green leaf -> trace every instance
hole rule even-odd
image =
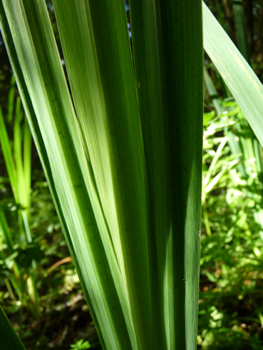
[[[4,350],[25,350],[25,348],[17,335],[8,319],[0,305],[0,329],[1,349]]]
[[[263,107],[263,88],[261,83],[252,69],[243,57],[207,7],[203,1],[204,48],[215,65],[243,112],[262,146],[263,142],[263,117],[262,113]]]
[[[18,194],[17,183],[15,165],[14,157],[13,157],[11,144],[8,135],[1,108],[0,109],[0,142],[5,162],[9,179],[15,199],[17,203],[19,203],[18,198]]]
[[[130,348],[130,341],[127,332],[123,314],[122,307],[126,310],[125,317],[129,318],[130,311],[119,269],[97,193],[93,180],[91,167],[87,161],[81,141],[77,122],[57,48],[46,8],[45,2],[16,2],[1,2],[1,25],[8,47],[9,53],[26,112],[53,196],[73,259],[79,275],[85,295],[89,303],[94,322],[99,328],[99,333],[102,344],[106,343],[113,349]],[[90,198],[92,199],[92,208]]]
[[[54,0],[55,11],[70,87],[69,92],[44,0],[3,0],[0,9],[2,30],[27,116],[72,256],[104,349],[129,349],[171,349],[193,349],[196,345],[199,243],[201,188],[203,81],[201,3],[188,0],[182,3],[168,1],[134,2],[131,9],[134,49],[131,53],[124,3],[123,0],[103,1],[99,2],[83,0],[77,2]]]
[[[54,4],[57,21],[74,102],[84,140],[84,146],[88,151],[102,207],[109,229],[115,252],[128,296],[135,329],[143,347],[152,342],[151,329],[152,315],[150,283],[149,278],[149,237],[146,194],[147,186],[143,148],[143,144],[132,63],[124,4],[122,0],[111,2],[82,2],[74,4],[70,1],[63,2],[56,0]],[[76,23],[73,30],[69,28],[67,23],[72,22]],[[133,337],[133,327],[129,325],[129,333]]]
[[[157,348],[163,348],[165,343],[167,348],[175,349],[194,348],[196,341],[194,331],[197,324],[197,316],[196,311],[198,282],[196,273],[199,259],[198,234],[199,230],[201,179],[202,101],[202,41],[201,8],[199,3],[186,1],[182,3],[168,1],[156,2],[150,6],[147,1],[135,1],[131,1],[131,23],[137,91],[144,139],[148,176],[150,184],[150,204],[151,230],[156,238],[152,249],[156,249],[157,256],[154,262],[154,273],[159,289],[153,288],[158,324],[155,332]],[[197,209],[192,212],[192,205]]]
[[[89,349],[91,346],[89,342],[87,341],[84,342],[83,338],[82,340],[77,341],[75,344],[71,345],[72,350],[73,349],[80,350]]]

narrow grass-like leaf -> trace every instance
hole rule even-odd
[[[12,236],[7,223],[4,213],[1,209],[0,212],[0,230],[6,242],[8,248],[9,254],[12,254],[13,252],[13,246],[14,244]]]
[[[162,51],[162,44],[160,36],[160,11],[158,2],[152,0],[150,4],[144,1],[132,1],[130,5],[131,15],[131,21],[132,41],[136,84],[144,142],[147,171],[149,182],[149,191],[150,229],[152,233],[151,252],[152,278],[151,287],[153,302],[154,320],[153,318],[154,342],[156,348],[166,348],[168,340],[165,333],[165,315],[166,311],[163,302],[168,291],[164,288],[164,275],[166,255],[167,238],[169,234],[169,223],[167,181],[169,175],[167,156],[168,152],[168,131],[165,110],[165,106],[163,90],[164,86],[163,82]]]
[[[1,349],[4,350],[25,350],[25,348],[22,343],[18,336],[14,330],[10,322],[4,312],[2,308],[0,306],[0,329]]]
[[[12,74],[11,85],[8,96],[8,113],[7,120],[9,124],[12,122],[13,118],[14,105],[15,93],[15,78]]]
[[[51,28],[44,0],[2,0],[0,7],[2,29],[27,115],[74,261],[102,343],[104,349],[176,349],[193,349],[196,345],[197,306],[201,181],[202,115],[202,47],[201,4],[189,0],[183,3],[151,1],[142,5],[138,2],[132,4],[132,28],[135,47],[131,54],[123,0],[97,2],[84,0],[78,2],[53,0],[74,106],[73,106]],[[142,27],[142,41],[136,26],[137,21]],[[132,57],[135,64],[135,78]],[[142,60],[144,52],[146,60]]]
[[[145,147],[145,153],[150,184],[150,201],[151,229],[155,236],[155,243],[152,248],[156,250],[157,280],[159,288],[153,297],[157,302],[157,316],[164,327],[164,334],[159,332],[155,341],[159,348],[180,349],[194,349],[196,340],[194,332],[197,323],[196,304],[197,306],[198,283],[196,272],[198,268],[198,237],[200,213],[200,198],[202,130],[202,88],[201,7],[198,1],[194,4],[187,1],[183,3],[164,1],[154,1],[150,2],[134,1],[131,4],[131,25],[137,90]]]
[[[0,109],[0,142],[5,162],[7,169],[7,171],[14,196],[17,203],[20,201],[18,201],[19,195],[18,197],[17,183],[16,176],[15,163],[12,152],[11,144],[8,135],[1,108]]]
[[[250,124],[261,145],[263,144],[263,117],[262,113],[263,107],[263,87],[256,75],[246,61],[239,52],[233,43],[219,24],[203,1],[204,39],[204,46],[206,51],[222,76]]]
[[[107,231],[107,227],[100,206],[82,145],[72,104],[48,16],[44,1],[17,1],[13,2],[3,1],[1,7],[1,24],[20,91],[38,149],[66,235],[67,242],[76,265],[86,297],[89,303],[94,322],[100,330],[99,335],[103,346],[112,349],[130,349],[130,343],[116,290],[105,254],[104,244],[108,243],[107,252],[116,276],[121,276],[116,262]],[[101,232],[105,232],[103,244],[98,233],[98,225]],[[96,218],[93,213],[89,197],[91,196]],[[16,53],[19,52],[19,58]]]
[[[241,0],[235,0],[233,3],[233,11],[235,19],[236,28],[236,32],[239,50],[247,61],[248,62],[250,62],[250,53],[247,34],[247,33],[244,10],[243,5]]]
[[[215,166],[217,163],[218,159],[221,155],[222,151],[225,146],[226,143],[228,139],[227,137],[224,137],[220,143],[216,151],[211,164],[208,171],[207,172],[206,176],[203,181],[203,186],[206,187],[210,181],[211,176]]]
[[[146,195],[147,184],[146,179],[143,146],[138,107],[136,98],[135,85],[125,12],[124,2],[120,0],[110,2],[106,1],[98,3],[94,2],[82,1],[77,4],[67,1],[63,7],[61,1],[54,1],[56,16],[75,106],[90,158],[100,198],[122,274],[130,304],[134,325],[141,348],[153,347],[152,318],[152,307],[149,274],[149,241],[148,218]],[[66,23],[71,22],[77,23],[73,31]]]
[[[204,81],[209,95],[212,101],[214,107],[218,115],[222,114],[224,112],[224,108],[223,108],[221,99],[220,99],[213,83],[206,68],[204,66]]]
[[[243,112],[258,139],[254,139],[254,135],[249,126],[237,124],[236,128],[239,141],[236,140],[235,135],[230,133],[230,143],[233,152],[242,153],[244,161],[252,157],[255,159],[254,169],[258,174],[259,181],[262,182],[262,167],[261,148],[258,141],[263,145],[263,130],[262,126],[263,120],[262,112],[263,108],[263,88],[261,83],[251,68],[213,16],[205,4],[203,2],[204,16],[204,46],[207,52],[220,73],[223,77],[230,90]],[[260,210],[254,215],[257,222],[262,226],[262,210]],[[248,178],[249,170],[243,163],[241,173]],[[242,46],[243,53],[248,57],[248,50]],[[241,25],[244,27],[244,23]]]
[[[30,211],[29,209],[31,205],[31,158],[32,138],[27,120],[25,120],[24,123],[24,130],[23,151],[23,168],[24,178],[25,196],[24,203],[26,210],[26,214],[29,221],[30,221]]]
[[[169,231],[166,243],[166,260],[164,272],[164,287],[167,292],[164,302],[167,348],[176,349],[193,349],[196,345],[196,335],[193,331],[197,326],[198,281],[199,241],[200,218],[202,141],[203,91],[202,28],[202,10],[199,2],[186,1],[182,2],[172,1],[159,1],[161,17],[162,67],[164,74],[163,80],[164,84],[166,117],[168,130],[168,164],[169,171],[167,192],[169,200]]]
[[[21,217],[23,222],[23,226],[22,231],[25,232],[27,242],[32,243],[32,236],[29,224],[29,219],[27,215],[28,209],[27,211],[28,195],[27,191],[28,187],[28,181],[26,181],[24,172],[23,155],[22,149],[23,143],[23,134],[22,121],[23,115],[21,107],[21,102],[19,97],[16,101],[15,115],[14,122],[14,155],[15,165],[16,179],[18,198],[18,204],[23,208],[19,212],[20,217]],[[26,156],[31,157],[31,153]],[[27,170],[31,172],[31,168]]]

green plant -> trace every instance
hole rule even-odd
[[[248,181],[248,184],[252,189],[250,196],[254,197],[256,204],[257,202],[254,213],[255,219],[262,229],[263,224],[262,195],[263,183],[263,173],[262,148],[253,131],[245,118],[244,114],[239,109],[234,101],[229,96],[231,96],[230,92],[228,93],[228,101],[224,101],[220,98],[210,77],[206,69],[204,70],[204,78],[208,93],[211,96],[213,105],[218,115],[221,119],[226,120],[227,116],[235,116],[227,127],[227,137],[231,152],[239,161],[238,169],[243,179]],[[260,228],[260,234],[262,237],[262,230]]]
[[[76,344],[71,345],[71,348],[77,350],[85,349],[89,349],[90,347],[90,343],[87,341],[84,342],[84,340],[80,340],[75,343]]]
[[[78,272],[103,348],[110,349],[194,349],[196,345],[197,303],[201,187],[202,129],[202,31],[201,2],[153,1],[131,1],[132,53],[130,47],[123,1],[54,1],[55,12],[70,85],[69,91],[44,1],[20,0],[12,1],[2,0],[0,7],[1,28],[32,132],[64,231],[67,242]],[[226,51],[232,44],[228,42],[220,53],[213,44],[214,36],[225,38],[208,10],[204,5],[205,33],[205,46],[211,57],[215,51],[219,57],[225,57]],[[240,102],[254,128],[261,123],[251,112],[250,107],[261,108],[260,102],[247,99],[239,85]],[[228,54],[228,60],[219,66],[220,73],[232,63]],[[233,79],[238,82],[240,71],[234,66]],[[253,95],[253,82],[261,89],[251,72],[251,90]],[[248,68],[234,51],[247,73]]]
[[[212,102],[217,113],[213,112],[204,115],[203,198],[203,219],[202,252],[200,268],[201,275],[199,309],[199,326],[198,345],[204,349],[221,349],[230,348],[239,350],[248,349],[257,349],[262,346],[260,313],[262,300],[261,296],[262,256],[263,243],[262,238],[262,225],[259,220],[262,207],[262,184],[260,167],[261,161],[260,153],[253,152],[259,146],[251,129],[245,120],[242,112],[236,102],[228,98],[224,100],[220,98],[205,69],[205,80]]]
[[[10,184],[12,189],[13,199],[6,198],[0,202],[0,233],[5,244],[0,248],[1,256],[2,274],[6,276],[5,281],[11,297],[16,304],[16,307],[21,308],[22,305],[27,306],[31,310],[35,317],[39,318],[39,305],[38,294],[36,284],[36,260],[39,254],[39,246],[33,242],[30,224],[31,192],[31,136],[28,124],[24,117],[19,96],[15,99],[14,86],[12,86],[9,94],[7,116],[6,124],[0,107],[0,143]],[[13,232],[9,229],[7,217],[9,215],[9,220],[17,221],[18,225]],[[14,125],[14,131],[13,138],[9,136],[9,129]],[[31,301],[26,298],[27,292]],[[15,295],[19,298],[17,302]],[[9,273],[13,268],[13,273]],[[14,85],[14,78],[12,78],[13,83]]]
[[[0,329],[1,343],[1,347],[4,349],[10,349],[25,350],[24,346],[23,345],[17,335],[1,307],[0,308]]]
[[[34,130],[35,140],[61,218],[68,243],[96,324],[100,331],[99,336],[104,347],[117,349],[193,347],[196,342],[195,338],[198,277],[198,251],[200,210],[191,211],[192,204],[200,209],[200,197],[201,182],[196,179],[201,176],[202,93],[202,51],[201,6],[196,3],[196,10],[189,11],[190,2],[182,9],[188,18],[177,27],[172,18],[160,22],[163,38],[157,36],[162,33],[157,24],[161,18],[144,3],[138,2],[131,10],[131,19],[134,24],[133,40],[136,81],[134,75],[125,15],[124,3],[120,1],[110,4],[106,2],[99,4],[83,2],[79,4],[54,2],[57,20],[73,97],[78,119],[76,117],[53,37],[44,2],[30,2],[18,3],[6,12],[8,3],[2,2],[1,20],[3,32],[12,35],[5,17],[9,10],[18,16],[12,24],[19,23],[19,33],[29,30],[34,39],[24,35],[16,42],[27,46],[26,53],[31,56],[36,65],[25,67],[29,62],[28,57],[22,58],[21,66],[16,65],[15,74],[19,79],[18,85],[26,94],[36,92],[38,96],[24,99],[26,113]],[[192,127],[183,136],[184,122],[178,117],[178,123],[171,117],[179,105]],[[164,3],[161,10],[164,16],[179,15],[175,3]],[[181,88],[176,84],[184,79],[187,72],[194,78],[190,87]],[[135,31],[143,20],[139,15],[145,11],[148,18],[143,34]],[[26,87],[20,66],[25,71],[31,72],[32,85]],[[171,48],[168,39],[170,34],[175,32],[184,29],[188,40],[174,34],[169,38],[175,42]],[[176,157],[178,146],[188,154],[189,146],[192,150],[190,157]],[[181,56],[168,54],[174,50],[174,45],[184,45]],[[186,58],[193,67],[193,71],[181,70],[181,65]],[[150,73],[146,72],[142,53],[147,50]],[[164,88],[171,94],[179,97],[172,103],[170,97],[161,95]],[[75,31],[68,31],[67,21],[74,21],[77,26]],[[186,23],[193,20],[197,30],[191,27],[191,33]],[[190,38],[193,43],[190,56],[187,52]],[[178,173],[177,167],[184,169],[184,173]],[[194,194],[188,202],[189,190]],[[189,224],[185,227],[185,220],[189,215]],[[155,33],[152,39],[148,40],[149,33]],[[14,60],[18,58],[12,48]],[[181,103],[188,98],[190,104]],[[171,288],[174,283],[179,286],[175,289]],[[45,117],[37,120],[36,115]],[[181,303],[186,297],[189,302]],[[153,89],[146,89],[146,83]],[[19,12],[25,7],[26,12]],[[184,249],[184,241],[188,242]]]
[[[253,325],[257,320],[257,313],[261,304],[262,253],[263,249],[263,243],[260,233],[261,227],[258,223],[255,215],[263,199],[257,195],[262,183],[257,180],[257,172],[253,164],[253,158],[247,161],[248,165],[252,162],[252,166],[246,166],[248,177],[244,178],[238,168],[239,160],[236,155],[231,153],[227,135],[229,129],[244,118],[238,106],[232,103],[230,112],[219,116],[212,113],[205,117],[204,137],[203,180],[203,218],[202,253],[200,267],[201,272],[199,310],[199,334],[198,341],[202,348],[218,349],[231,347],[240,350],[244,348],[257,348],[261,342],[256,333],[261,325]],[[222,141],[224,146],[218,153]],[[231,110],[234,106],[235,113]]]

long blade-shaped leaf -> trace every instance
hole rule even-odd
[[[15,162],[12,154],[12,150],[10,141],[8,135],[1,108],[0,109],[0,143],[5,161],[6,166],[9,179],[14,196],[17,203],[19,202],[18,197],[19,199],[18,192],[15,166]]]
[[[1,349],[4,350],[25,350],[25,348],[22,343],[18,336],[14,330],[10,322],[4,312],[2,308],[0,306],[0,329]]]
[[[159,323],[164,330],[164,334],[159,330],[155,341],[160,348],[177,349],[194,349],[196,341],[195,330],[197,325],[198,276],[199,246],[201,178],[202,134],[202,41],[201,6],[200,2],[154,1],[150,2],[133,0],[131,4],[131,23],[136,79],[141,118],[144,138],[151,197],[151,228],[155,236],[156,261],[158,290],[154,300],[157,300],[157,312]]]
[[[256,75],[225,32],[207,7],[203,1],[204,39],[204,45],[205,49],[229,88],[246,117],[262,146],[263,144],[263,113],[263,87]]]
[[[87,147],[103,209],[105,214],[129,299],[133,320],[139,343],[142,348],[153,348],[152,315],[151,295],[149,277],[149,237],[146,192],[147,184],[146,179],[142,136],[135,90],[135,86],[124,4],[123,0],[96,2],[81,1],[77,3],[70,1],[62,1],[54,0],[55,11],[75,106]],[[67,26],[69,22],[75,23],[74,29]]]
[[[102,344],[106,344],[113,349],[130,348],[130,342],[127,336],[123,316],[109,268],[105,253],[98,231],[98,226],[107,233],[107,228],[105,224],[91,179],[89,170],[83,148],[80,139],[74,112],[55,42],[44,1],[17,1],[12,2],[2,1],[0,6],[1,22],[1,28],[5,38],[13,67],[33,134],[48,177],[58,211],[66,234],[66,238],[78,271],[86,297],[89,302],[94,321],[101,331],[100,336]],[[87,191],[88,186],[97,214],[95,219]],[[113,265],[115,259],[109,248],[107,253],[112,255]],[[118,267],[115,262],[115,273],[118,277]],[[114,307],[114,312],[109,311]]]
[[[197,311],[200,208],[201,186],[202,106],[202,32],[200,3],[189,1],[182,3],[167,1],[134,2],[132,12],[134,51],[131,55],[123,0],[103,1],[102,2],[83,0],[77,2],[53,0],[74,104],[73,108],[45,5],[45,0],[3,0],[0,9],[2,28],[30,124],[65,232],[67,241],[78,271],[95,322],[99,329],[103,347],[109,349],[194,349],[196,342],[195,336]],[[142,28],[142,41],[136,26],[136,21]],[[135,64],[136,80],[134,76],[132,56]]]
[[[262,112],[263,108],[263,87],[256,75],[217,21],[205,4],[203,2],[204,16],[204,46],[207,52],[228,86],[251,126],[261,145],[263,145],[263,116]],[[247,140],[241,136],[240,143],[245,160],[251,156],[255,157],[256,162],[255,166],[258,172],[260,181],[262,181],[262,160],[260,156],[260,146],[255,138],[254,141],[252,133]],[[255,216],[257,223],[262,224],[262,213],[259,211]],[[241,134],[241,124],[237,128],[238,133]],[[248,134],[251,132],[248,129]],[[246,175],[245,170],[243,175]]]
[[[156,349],[161,348],[166,348],[167,344],[165,336],[165,324],[164,320],[166,311],[162,303],[167,292],[163,283],[163,278],[166,254],[165,253],[169,226],[168,219],[167,179],[169,171],[167,167],[167,153],[168,149],[167,140],[167,122],[165,119],[165,110],[163,98],[164,97],[162,80],[163,76],[163,68],[161,64],[162,44],[159,40],[160,23],[160,13],[157,2],[151,0],[151,5],[144,1],[131,1],[131,25],[134,63],[136,84],[145,150],[145,155],[149,182],[150,228],[152,233],[151,248],[153,254],[152,263],[151,261],[153,274],[152,279],[152,294],[154,315],[156,315],[153,320],[154,338],[154,342]]]
[[[170,172],[168,190],[170,203],[169,232],[167,239],[166,253],[165,278],[164,287],[169,291],[165,300],[166,330],[169,341],[167,347],[178,349],[185,348],[190,350],[196,347],[196,335],[194,331],[197,327],[198,282],[200,211],[201,187],[202,139],[203,81],[202,73],[203,69],[202,50],[202,13],[201,4],[197,1],[186,1],[182,2],[172,1],[160,1],[161,17],[162,25],[161,29],[163,45],[163,67],[165,74],[165,97],[168,125],[169,149],[168,155]]]

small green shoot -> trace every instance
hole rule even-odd
[[[89,342],[90,341],[85,341],[85,343],[83,339],[80,340],[76,342],[77,343],[71,345],[71,349],[78,350],[80,350],[89,349],[91,346]]]

